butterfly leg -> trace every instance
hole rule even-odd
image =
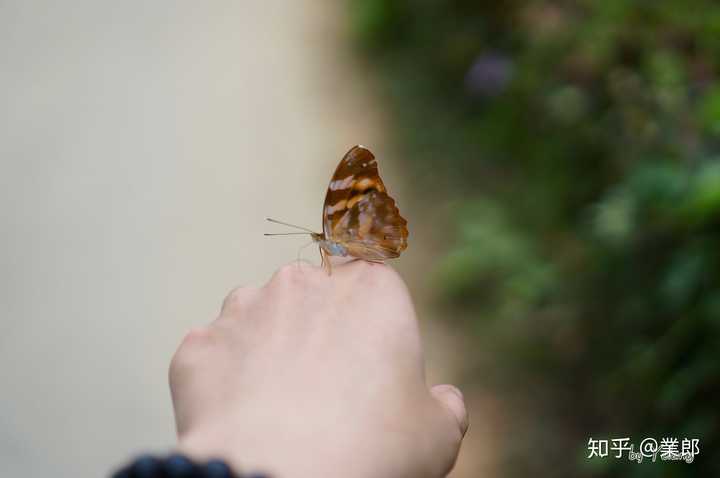
[[[376,264],[385,264],[385,261],[381,260],[365,259],[359,258],[355,258],[350,261],[350,262],[361,261],[363,261]]]
[[[326,272],[327,270],[328,275],[331,275],[332,269],[331,263],[329,257],[326,252],[322,247],[319,247],[319,249],[321,257],[321,267],[325,268]]]
[[[311,241],[299,248],[297,254],[296,261],[299,268],[301,261],[301,254],[304,249],[309,246],[314,242],[312,241]]]
[[[325,261],[326,263],[328,276],[331,276],[332,272],[332,265],[331,261],[330,256],[326,251],[325,253]]]

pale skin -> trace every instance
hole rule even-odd
[[[297,262],[281,268],[263,288],[237,288],[229,294],[216,321],[188,333],[171,361],[170,379],[180,450],[197,459],[222,458],[238,471],[263,471],[277,478],[343,477],[348,478],[441,478],[451,470],[469,423],[461,392],[451,385],[427,386],[425,379],[423,353],[416,316],[407,288],[398,274],[387,265],[357,261],[335,266],[330,277],[323,269]]]

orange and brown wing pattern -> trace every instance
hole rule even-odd
[[[338,166],[331,180],[325,200],[323,212],[323,230],[326,238],[339,243],[346,247],[351,256],[371,260],[381,260],[397,257],[407,246],[407,222],[400,214],[394,200],[388,195],[384,184],[380,178],[376,159],[370,151],[362,146],[354,146],[344,157]]]

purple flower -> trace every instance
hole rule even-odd
[[[509,82],[512,78],[514,71],[513,63],[508,57],[498,53],[487,53],[479,56],[473,63],[465,76],[465,87],[468,93],[474,96],[490,97],[499,95],[504,91]]]

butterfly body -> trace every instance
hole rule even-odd
[[[321,235],[318,235],[318,239],[316,241],[321,249],[325,250],[325,253],[331,256],[339,256],[344,257],[348,255],[348,251],[346,247],[339,243],[324,239],[323,239]]]
[[[331,272],[328,256],[349,256],[369,261],[378,262],[397,257],[406,249],[408,233],[407,222],[400,214],[395,202],[388,194],[379,173],[375,156],[366,148],[359,145],[350,149],[341,160],[330,181],[323,206],[323,233],[310,232],[312,239],[318,243],[324,266]]]

